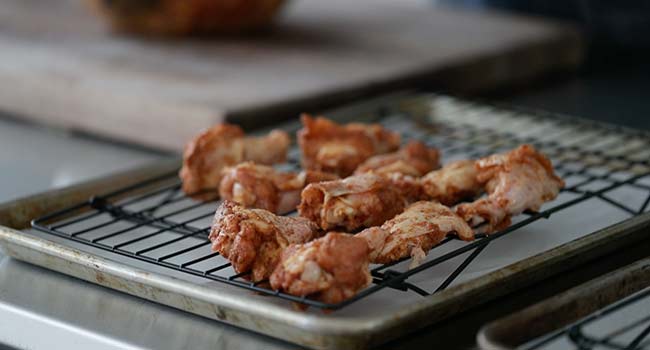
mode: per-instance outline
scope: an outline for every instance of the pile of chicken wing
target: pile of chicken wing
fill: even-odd
[[[302,115],[303,128],[297,132],[303,170],[297,173],[278,171],[271,165],[285,161],[290,139],[286,132],[275,130],[263,137],[246,137],[239,127],[226,124],[218,125],[196,137],[186,148],[180,175],[185,193],[200,200],[224,199],[216,211],[210,236],[213,249],[231,262],[234,269],[253,282],[265,284],[278,291],[335,304],[352,297],[372,283],[368,264],[384,264],[411,258],[410,269],[420,265],[429,250],[449,236],[471,242],[477,233],[490,234],[510,226],[512,217],[527,211],[539,211],[543,203],[555,199],[565,182],[555,174],[550,159],[526,143],[508,152],[479,159],[455,161],[440,167],[440,152],[419,141],[412,141],[400,147],[401,137],[377,124],[350,123],[342,125],[325,118]],[[297,210],[298,216],[280,216]]]

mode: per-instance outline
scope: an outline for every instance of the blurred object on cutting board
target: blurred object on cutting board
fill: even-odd
[[[269,24],[275,15],[280,9],[285,1],[281,0],[86,0],[96,9],[98,14],[107,18],[111,25],[116,31],[152,35],[178,35],[228,33],[240,33],[258,29]]]
[[[422,86],[461,93],[481,91],[516,82],[528,81],[553,71],[574,69],[582,59],[582,37],[571,27],[543,20],[489,12],[479,13],[432,6],[423,0],[302,0],[289,3],[281,18],[266,30],[253,35],[179,38],[146,38],[111,33],[103,21],[89,14],[82,0],[4,0],[0,6],[0,110],[32,120],[159,148],[181,150],[185,142],[202,129],[226,119],[249,127],[276,122],[280,118],[296,118],[299,112],[309,112],[389,91]]]

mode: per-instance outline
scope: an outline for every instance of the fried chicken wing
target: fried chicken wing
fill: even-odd
[[[234,165],[247,160],[255,161],[262,164],[271,164],[284,161],[290,141],[287,133],[276,129],[264,137],[245,137],[242,129],[237,126],[228,124],[219,124],[201,133],[186,146],[183,157],[183,166],[179,174],[183,182],[183,190],[197,199],[208,200],[218,197],[217,188],[221,180],[221,173],[225,167]],[[213,189],[214,191],[199,193],[201,191]]]
[[[369,270],[369,262],[368,257],[369,249],[365,240],[345,233],[330,232],[325,236],[305,244],[292,244],[283,252],[281,260],[270,278],[272,288],[297,296],[305,296],[328,303],[336,304],[350,298],[370,284],[372,280]]]
[[[370,256],[370,262],[385,264],[410,256],[412,259],[410,269],[420,265],[429,250],[440,242],[449,234],[455,234],[463,240],[473,240],[474,236],[473,231],[467,223],[450,208],[439,203],[430,201],[421,201],[412,204],[402,213],[390,220],[386,221],[383,225],[369,228],[356,235],[367,240],[371,251]]]
[[[352,176],[344,179],[310,184],[301,193],[302,200],[298,208],[299,214],[315,223],[324,230],[328,230],[341,227],[350,232],[360,228],[379,225],[401,212],[408,203],[408,200],[390,180],[385,177],[370,173]]]
[[[365,161],[355,170],[355,174],[359,174],[369,172],[373,172],[380,175],[398,173],[415,177],[420,177],[433,170],[439,167],[439,151],[434,148],[429,148],[423,143],[419,141],[411,141],[397,151],[392,153],[373,156]]]
[[[460,204],[456,209],[457,213],[474,227],[486,223],[488,224],[480,229],[488,234],[504,228],[510,224],[511,216],[519,215],[526,210],[538,211],[544,202],[555,199],[559,192],[564,186],[564,181],[555,174],[550,160],[532,146],[525,144],[507,153],[493,155],[479,160],[476,164],[478,181],[485,186],[488,196],[471,203]]]
[[[221,198],[230,200],[246,207],[264,209],[277,214],[284,214],[295,210],[301,199],[300,193],[308,183],[339,179],[337,175],[309,170],[298,173],[276,171],[273,167],[257,164],[253,162],[245,162],[238,165],[224,169],[219,191]]]
[[[453,205],[465,199],[473,198],[480,194],[483,188],[477,177],[476,161],[472,160],[461,160],[450,163],[442,168],[431,172],[425,175],[421,180],[423,190],[427,198],[435,200],[445,205]]]
[[[241,273],[250,271],[249,279],[253,281],[262,281],[268,278],[279,261],[282,251],[291,244],[305,243],[319,237],[318,228],[308,220],[300,217],[289,217],[277,216],[270,212],[262,209],[247,209],[233,202],[225,200],[217,209],[209,238],[212,242],[212,248],[230,261],[236,272]]]
[[[352,123],[344,125],[340,125],[328,119],[321,117],[314,118],[304,113],[301,118],[303,127],[298,133],[298,141],[302,154],[302,164],[305,169],[324,171],[337,174],[342,177],[350,175],[363,162],[374,155],[381,154],[396,150],[399,146],[400,140],[399,134],[388,131],[378,124],[370,124]]]

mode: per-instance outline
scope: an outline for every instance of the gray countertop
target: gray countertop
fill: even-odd
[[[97,140],[61,130],[37,126],[12,119],[0,114],[0,184],[0,203],[53,188],[61,187],[103,175],[128,169],[161,158],[163,154],[142,149],[131,148]]]

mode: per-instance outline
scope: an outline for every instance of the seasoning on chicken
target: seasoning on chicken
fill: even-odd
[[[291,244],[305,243],[319,237],[318,228],[307,219],[296,217],[289,217],[277,216],[270,212],[262,209],[248,209],[226,200],[217,209],[209,238],[212,242],[212,248],[230,261],[236,272],[241,273],[250,271],[249,279],[256,282],[266,280],[270,275],[279,261],[282,251]]]
[[[411,205],[402,213],[380,226],[368,228],[357,235],[367,240],[371,251],[369,260],[373,263],[385,264],[396,261],[409,256],[412,258],[410,269],[420,265],[429,250],[439,243],[449,234],[454,234],[464,240],[469,241],[474,239],[473,231],[466,222],[448,207],[436,202],[428,201],[420,201]]]
[[[253,162],[246,162],[232,167],[226,168],[223,172],[223,176],[219,189],[221,198],[233,201],[246,207],[264,209],[277,214],[284,214],[295,210],[301,199],[300,193],[308,183],[339,179],[336,175],[309,170],[298,173],[276,171],[273,167],[257,164]]]
[[[380,225],[402,211],[408,203],[408,198],[387,178],[376,174],[369,173],[352,176],[344,179],[310,184],[301,193],[302,200],[298,208],[300,215],[312,221],[324,230],[328,230],[336,228],[344,228],[348,231],[353,231],[360,228]]]
[[[460,204],[456,209],[457,213],[462,217],[473,227],[487,223],[479,229],[487,234],[507,227],[510,223],[511,216],[520,214],[526,210],[538,211],[544,202],[555,199],[561,189],[564,185],[564,181],[555,174],[550,160],[530,145],[525,144],[507,153],[493,155],[479,160],[476,164],[478,181],[485,186],[488,196],[471,203]]]
[[[301,118],[304,127],[298,131],[298,141],[302,154],[302,164],[305,169],[324,171],[337,174],[342,177],[352,174],[359,165],[372,156],[394,151],[399,147],[400,139],[399,134],[388,131],[378,124],[372,124],[352,123],[344,125],[340,125],[328,119],[321,117],[313,118],[305,113]]]
[[[220,183],[222,171],[225,167],[235,165],[244,161],[249,160],[264,164],[272,164],[284,161],[290,141],[288,134],[283,131],[275,130],[263,137],[245,137],[242,129],[237,126],[228,124],[219,124],[201,133],[186,145],[183,157],[183,166],[179,174],[183,182],[183,190],[197,199],[208,200],[218,197],[217,189]]]
[[[479,195],[483,188],[482,184],[478,181],[477,176],[476,161],[472,160],[460,160],[448,164],[438,170],[433,171],[425,175],[421,180],[423,190],[427,198],[435,200],[445,205],[450,206],[455,204],[465,199],[473,198]]]
[[[369,270],[369,249],[365,240],[346,233],[330,232],[325,236],[305,244],[292,244],[282,254],[281,261],[271,276],[270,281],[272,288],[297,296],[304,296],[327,303],[336,304],[352,297],[370,284],[372,280]]]
[[[389,181],[392,185],[400,194],[403,197],[407,204],[415,202],[421,200],[427,199],[424,193],[420,179],[409,175],[405,175],[400,173],[391,173],[384,175],[380,175]]]
[[[365,161],[355,170],[355,174],[370,172],[382,175],[395,173],[399,173],[416,177],[420,177],[433,170],[439,167],[439,151],[434,148],[429,148],[423,143],[419,141],[411,141],[397,151],[392,153],[373,156]]]

